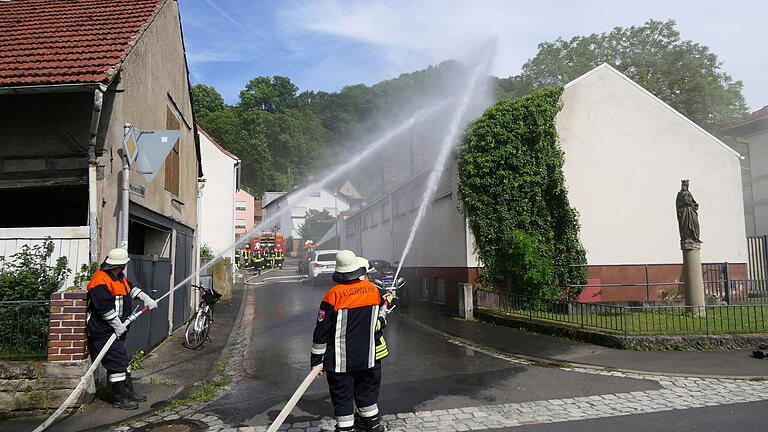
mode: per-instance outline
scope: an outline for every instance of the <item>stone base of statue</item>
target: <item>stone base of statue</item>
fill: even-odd
[[[700,243],[695,241],[687,241],[681,242],[681,247],[683,254],[683,275],[685,282],[685,290],[686,306],[694,306],[691,309],[692,313],[700,316],[705,314],[705,295],[700,254]]]

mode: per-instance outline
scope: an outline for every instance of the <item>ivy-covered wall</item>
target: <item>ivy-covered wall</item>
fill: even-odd
[[[485,282],[500,286],[512,292],[553,298],[561,296],[567,284],[583,285],[586,281],[586,268],[577,266],[586,264],[586,253],[579,240],[578,213],[569,204],[563,171],[564,154],[559,146],[555,118],[561,107],[560,99],[563,89],[559,87],[538,89],[521,98],[498,101],[468,128],[459,150],[459,177],[458,194],[463,211],[476,238],[478,254],[485,267],[483,275]],[[574,298],[579,291],[571,289],[566,294]]]

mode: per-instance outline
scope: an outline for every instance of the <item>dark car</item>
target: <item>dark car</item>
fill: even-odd
[[[397,270],[394,266],[387,261],[378,259],[369,260],[369,264],[376,270],[373,274],[374,283],[382,289],[397,289],[402,288],[405,282],[404,278],[401,276],[397,277],[399,282],[395,283],[395,274]]]

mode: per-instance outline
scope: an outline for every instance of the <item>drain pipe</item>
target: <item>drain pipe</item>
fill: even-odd
[[[128,156],[122,148],[117,151],[122,159],[121,182],[121,190],[118,231],[118,247],[128,249],[128,236],[129,214],[129,194],[130,166]],[[124,137],[129,133],[131,127],[130,123],[125,123],[124,128]]]
[[[102,113],[104,93],[108,87],[101,85],[94,92],[94,102],[89,133],[88,160],[88,218],[89,240],[89,262],[98,262],[97,227],[98,204],[97,177],[97,170],[98,164],[96,156],[96,147],[97,135]]]
[[[197,225],[195,235],[196,264],[195,269],[196,270],[194,280],[194,284],[200,286],[201,251],[202,223],[201,219],[203,190],[206,180],[205,178],[200,177],[198,180],[197,200],[196,211]],[[199,289],[194,289],[194,306],[196,309],[200,301],[200,293]]]

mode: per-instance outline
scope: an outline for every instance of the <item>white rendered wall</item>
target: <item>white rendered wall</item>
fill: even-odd
[[[581,234],[589,264],[678,263],[682,261],[675,207],[675,199],[682,179],[690,179],[692,192],[699,205],[703,262],[728,262],[739,263],[747,261],[740,163],[736,155],[723,144],[697,127],[605,64],[567,86],[562,97],[563,107],[557,118],[557,127],[565,157],[565,175],[571,204],[580,212]]]
[[[748,216],[752,223],[749,235],[768,235],[768,131],[761,131],[763,132],[745,138],[749,143],[749,172],[745,173],[745,177],[751,184],[751,204],[747,210],[752,214]]]
[[[306,212],[311,209],[319,211],[327,210],[334,218],[339,213],[349,209],[348,203],[343,199],[334,197],[334,195],[322,189],[319,193],[311,194],[307,194],[297,201],[292,197],[283,198],[282,195],[275,197],[276,192],[267,192],[265,196],[269,195],[270,200],[263,207],[263,219],[268,220],[279,212],[279,223],[268,226],[264,226],[266,230],[271,230],[272,226],[278,225],[278,230],[287,237],[300,238],[299,229],[304,223]],[[285,210],[290,205],[290,211]]]
[[[235,169],[237,161],[224,153],[201,132],[200,137],[201,154],[204,176],[206,180],[202,193],[201,226],[202,233],[201,240],[210,247],[215,255],[223,251],[234,243],[235,239],[234,219],[235,215],[236,173]],[[233,258],[233,250],[224,255]]]

